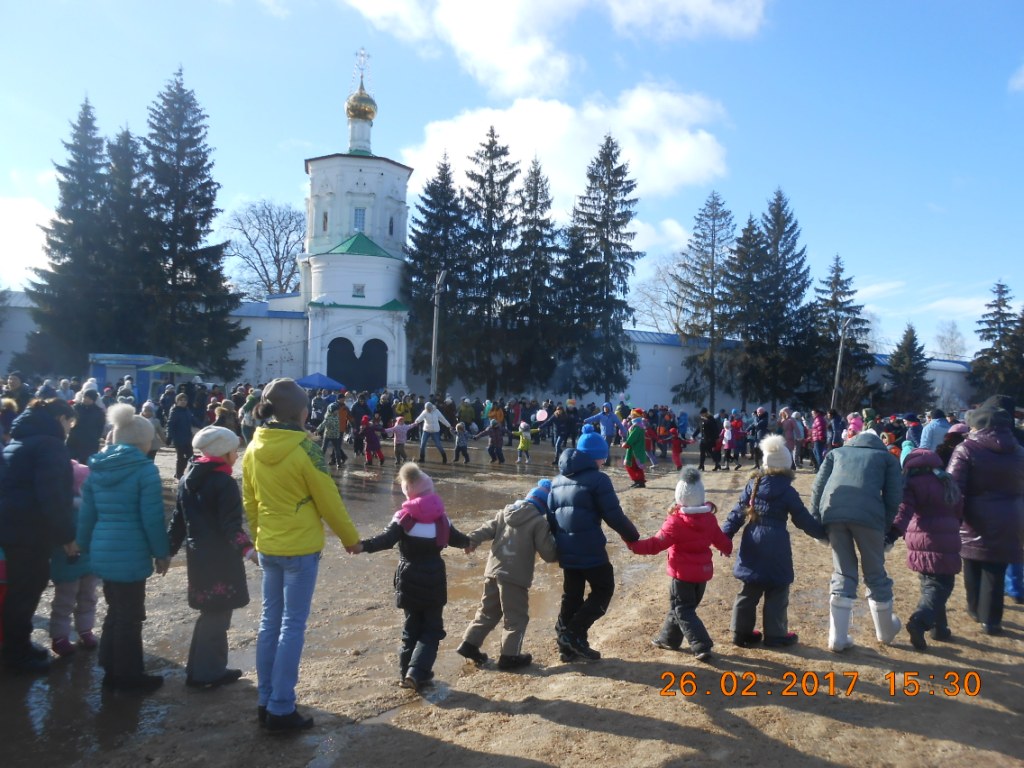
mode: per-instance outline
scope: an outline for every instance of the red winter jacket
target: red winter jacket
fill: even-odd
[[[721,530],[715,517],[715,506],[709,503],[699,507],[689,507],[673,506],[658,533],[654,536],[626,544],[635,554],[653,555],[668,549],[667,572],[673,578],[684,582],[701,583],[709,581],[713,575],[711,545],[727,556],[732,553],[732,541]]]

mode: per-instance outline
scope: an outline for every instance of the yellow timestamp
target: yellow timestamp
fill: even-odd
[[[944,695],[950,697],[965,695],[969,697],[977,696],[981,692],[982,682],[980,673],[972,670],[963,672],[951,670],[942,673],[926,673],[915,671],[893,671],[885,674],[884,678],[888,685],[888,693],[890,697],[903,696],[914,697],[920,695]]]

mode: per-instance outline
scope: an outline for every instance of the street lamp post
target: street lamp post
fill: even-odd
[[[435,290],[433,295],[434,301],[433,334],[431,356],[431,386],[435,394],[439,394],[437,388],[438,366],[438,357],[437,353],[438,347],[439,323],[440,296],[446,275],[447,270],[443,269],[437,276],[435,284]]]
[[[830,408],[835,409],[839,384],[841,367],[843,358],[845,337],[849,324],[852,318],[847,318],[842,324],[841,329],[838,353],[837,361],[834,380],[834,384]]]

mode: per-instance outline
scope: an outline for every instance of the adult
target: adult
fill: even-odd
[[[902,626],[892,611],[892,581],[886,573],[884,561],[885,538],[897,514],[902,495],[902,476],[899,462],[886,448],[876,433],[865,431],[855,436],[843,446],[828,452],[815,478],[811,496],[811,512],[826,528],[832,553],[833,569],[831,580],[829,647],[831,651],[841,652],[853,644],[848,633],[851,612],[857,595],[858,575],[858,553],[878,641],[890,644]]]
[[[33,400],[12,425],[11,442],[4,448],[0,484],[0,544],[6,555],[7,593],[3,608],[3,662],[9,669],[43,674],[49,670],[49,652],[31,643],[32,618],[50,576],[50,554],[54,546],[61,546],[69,557],[78,553],[72,502],[72,467],[64,441],[74,419],[74,411],[65,400],[54,398],[48,400]]]
[[[17,409],[19,413],[23,412],[33,398],[33,393],[24,382],[22,375],[19,371],[13,371],[8,374],[6,391],[4,392],[3,396],[12,400],[17,404]]]
[[[100,642],[99,663],[104,670],[103,687],[116,690],[153,691],[163,684],[163,676],[145,674],[141,625],[145,619],[146,580],[154,572],[165,574],[169,565],[169,545],[165,527],[162,485],[158,469],[147,456],[153,441],[154,427],[146,418],[136,415],[131,404],[116,404],[107,410],[112,427],[112,444],[90,459],[90,475],[82,490],[82,501],[78,524],[78,540],[83,552],[89,553],[93,570],[102,580],[107,609]]]
[[[820,468],[827,450],[828,430],[828,423],[825,417],[825,411],[821,408],[812,408],[812,420],[810,431],[811,454],[814,465],[816,471]]]
[[[243,504],[263,572],[261,617],[256,650],[258,685],[258,721],[271,731],[291,731],[311,728],[314,721],[297,712],[295,692],[306,627],[324,541],[324,521],[351,552],[360,540],[321,454],[304,429],[309,410],[306,393],[292,378],[272,380],[265,388],[255,415],[270,422],[258,429],[243,459]]]
[[[106,428],[106,416],[104,411],[98,404],[98,393],[95,389],[82,391],[81,401],[72,406],[74,413],[74,423],[68,435],[67,444],[71,458],[84,465],[88,462],[89,457],[100,450],[100,443]]]
[[[188,406],[188,397],[186,393],[178,393],[168,416],[166,431],[168,442],[172,444],[176,451],[175,480],[179,480],[183,475],[189,461],[193,456],[192,440],[193,434],[193,426],[199,426],[200,422],[195,419],[194,413]]]
[[[451,429],[451,425],[432,402],[426,402],[423,410],[415,419],[413,426],[422,424],[422,432],[420,436],[419,451],[419,462],[423,463],[425,459],[425,452],[428,439],[432,441],[440,452],[443,464],[447,464],[447,456],[441,442],[440,435],[442,425]]]
[[[1002,632],[1004,581],[1007,564],[1020,561],[1024,523],[1024,450],[1013,435],[1013,414],[1002,408],[998,396],[987,400],[969,415],[970,434],[953,451],[948,468],[964,497],[964,515],[960,530],[968,614],[980,623],[987,634],[996,635]]]
[[[620,419],[613,410],[610,402],[605,402],[602,406],[600,412],[586,418],[582,422],[596,425],[600,432],[601,437],[605,439],[606,443],[610,448],[613,442],[620,433],[625,439],[626,431],[622,426],[624,419]],[[610,451],[603,466],[610,466]]]
[[[941,444],[945,435],[951,426],[941,409],[935,408],[928,415],[928,421],[922,430],[920,438],[920,447],[934,452]]]

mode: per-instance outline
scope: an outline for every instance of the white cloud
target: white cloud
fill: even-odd
[[[878,282],[856,289],[856,301],[859,303],[865,303],[877,299],[900,294],[905,291],[906,287],[905,281],[890,281],[886,282]],[[878,311],[884,307],[872,307],[872,311]]]
[[[4,231],[6,256],[5,264],[0,280],[0,285],[7,288],[22,289],[30,278],[34,277],[30,270],[34,267],[45,267],[48,262],[44,251],[45,239],[40,225],[48,224],[54,214],[53,210],[34,198],[20,197],[0,197],[0,231]]]
[[[607,11],[617,32],[650,35],[660,39],[712,35],[747,37],[757,32],[763,20],[765,0],[536,0],[505,0],[496,3],[472,0],[341,0],[376,28],[406,42],[419,43],[422,53],[433,53],[432,41],[449,46],[462,68],[493,93],[508,97],[520,95],[547,96],[558,92],[574,70],[584,66],[580,58],[558,46],[559,33],[579,15]]]
[[[764,20],[765,0],[604,0],[617,31],[647,34],[660,39],[695,38],[710,36],[722,36],[728,38],[749,38],[758,32]]]
[[[1009,80],[1008,87],[1011,92],[1019,92],[1024,91],[1024,65],[1021,65],[1014,73]]]
[[[554,215],[562,220],[569,216],[576,196],[584,192],[586,167],[596,154],[606,132],[617,140],[622,151],[621,159],[627,161],[640,198],[667,196],[688,185],[705,184],[726,174],[725,149],[709,131],[697,125],[718,121],[725,114],[720,105],[708,99],[652,85],[642,85],[621,94],[615,103],[592,100],[577,108],[556,100],[518,99],[505,109],[489,108],[466,111],[448,120],[427,124],[422,144],[401,150],[401,161],[417,169],[411,192],[415,195],[435,172],[437,164],[446,150],[458,185],[463,185],[469,157],[476,150],[493,124],[502,143],[508,145],[513,158],[520,161],[523,170],[536,155],[551,183]]]
[[[635,250],[645,252],[648,260],[674,256],[680,253],[688,243],[689,233],[681,223],[671,218],[667,218],[652,224],[639,219],[634,220],[633,225],[636,236],[632,244]]]
[[[290,15],[290,9],[287,5],[287,0],[259,0],[259,4],[272,16],[283,19]]]

